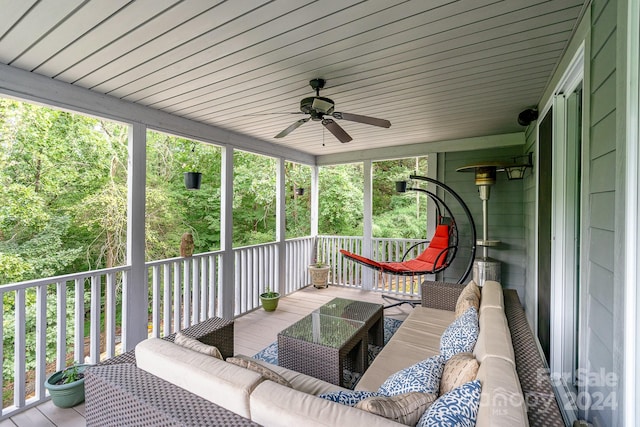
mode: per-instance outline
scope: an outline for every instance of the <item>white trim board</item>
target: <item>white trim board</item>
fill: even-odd
[[[318,166],[352,163],[370,160],[389,160],[403,158],[424,156],[430,153],[437,153],[478,150],[493,148],[523,145],[527,142],[524,131],[515,133],[468,138],[453,140],[429,142],[366,150],[362,150],[345,153],[324,155],[318,156],[316,161]]]
[[[640,331],[640,318],[637,309],[640,304],[640,294],[637,290],[637,285],[640,281],[640,228],[638,224],[638,212],[640,212],[640,198],[638,194],[640,190],[640,151],[639,146],[640,140],[640,0],[629,0],[627,6],[627,37],[626,104],[626,159],[625,226],[626,232],[625,251],[626,255],[624,277],[625,286],[624,345],[624,380],[623,390],[624,396],[622,417],[624,425],[640,425],[640,409],[637,404],[640,387],[640,341],[637,336]]]

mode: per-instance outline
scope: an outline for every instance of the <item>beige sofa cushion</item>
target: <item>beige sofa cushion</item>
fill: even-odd
[[[217,347],[208,345],[201,342],[196,339],[183,334],[182,332],[176,332],[174,343],[176,344],[190,349],[222,360],[223,357]]]
[[[253,390],[263,379],[260,374],[177,345],[171,342],[156,338],[152,338],[139,343],[135,348],[136,363],[139,368],[227,409],[247,418],[251,418],[249,402],[249,396]]]
[[[337,391],[348,391],[350,390],[327,382],[286,368],[271,364],[267,362],[255,359],[255,363],[263,366],[278,374],[286,380],[288,381],[292,388],[309,394],[316,395]],[[239,355],[235,355],[238,357],[246,358],[249,356]]]
[[[511,339],[511,336],[506,317],[502,309],[491,307],[486,307],[479,316],[479,324],[480,332],[473,353],[481,364],[488,356],[498,357],[508,361],[515,366],[515,357]]]
[[[407,318],[373,362],[356,386],[356,390],[377,391],[381,384],[392,374],[427,358],[440,354],[440,337],[450,323],[456,318],[453,311],[442,310],[422,307],[415,307]]]
[[[480,314],[484,309],[485,307],[489,307],[498,308],[504,311],[504,297],[503,290],[501,284],[495,281],[486,281],[483,286],[481,291]]]
[[[332,426],[364,426],[368,427],[389,426],[401,426],[401,424],[356,408],[343,405],[286,387],[270,381],[263,381],[253,392],[250,397],[250,407],[253,421],[264,426],[277,427],[303,426],[307,427]]]
[[[481,399],[476,423],[476,427],[499,427],[528,426],[528,419],[524,399],[515,368],[510,362],[500,358],[488,357],[481,363],[477,377],[482,383]]]
[[[292,385],[283,377],[269,368],[257,363],[256,364],[256,360],[249,357],[231,357],[226,360],[227,362],[250,370],[259,373],[265,379],[273,381],[287,387],[292,387]]]

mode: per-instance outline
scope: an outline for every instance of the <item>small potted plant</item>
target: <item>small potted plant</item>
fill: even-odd
[[[77,405],[85,400],[84,377],[85,369],[92,365],[75,364],[55,373],[48,377],[44,384],[50,395],[55,406],[63,408],[69,408]]]
[[[264,293],[260,294],[260,299],[264,310],[270,312],[276,310],[280,296],[279,292],[271,291],[269,286],[267,286]]]
[[[331,268],[330,265],[325,263],[321,260],[315,260],[313,264],[309,265],[308,269],[310,274],[312,283],[315,288],[324,288],[328,287],[328,281],[329,273]]]

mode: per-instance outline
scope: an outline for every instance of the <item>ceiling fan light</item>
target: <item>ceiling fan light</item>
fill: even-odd
[[[320,97],[316,97],[313,101],[312,106],[313,109],[321,112],[324,114],[329,114],[332,112],[334,105],[332,102],[329,102],[324,99]]]

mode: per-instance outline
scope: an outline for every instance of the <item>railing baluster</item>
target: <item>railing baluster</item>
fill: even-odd
[[[173,332],[176,332],[181,329],[181,313],[182,309],[181,305],[182,299],[182,294],[180,280],[181,275],[180,270],[181,262],[177,261],[173,263],[174,275],[173,273],[174,295],[173,293],[174,301],[173,311],[174,317],[173,328]]]
[[[67,352],[66,339],[67,338],[66,331],[66,304],[67,292],[66,281],[56,283],[56,299],[57,303],[56,312],[56,334],[57,338],[56,349],[56,370],[62,370],[65,366],[65,360]]]
[[[165,263],[163,266],[163,330],[163,336],[171,335],[171,302],[172,298],[171,291],[171,273],[170,268],[171,264]]]
[[[217,272],[217,266],[216,262],[217,256],[212,255],[208,257],[209,266],[208,285],[208,297],[209,301],[208,308],[208,317],[214,317],[217,311],[216,308],[216,300],[217,288],[216,284]]]
[[[210,272],[208,268],[208,261],[209,257],[200,258],[201,269],[200,286],[201,293],[200,298],[200,321],[203,321],[207,319],[208,307],[208,276]]]
[[[36,355],[35,382],[35,398],[38,400],[45,398],[45,393],[44,382],[46,378],[46,351],[47,345],[46,340],[47,318],[47,285],[43,285],[36,286],[36,338],[35,351]]]
[[[101,278],[100,276],[91,276],[91,282],[90,309],[91,309],[90,316],[90,350],[89,355],[90,359],[90,363],[94,364],[98,362],[100,358],[100,322]]]
[[[15,336],[14,340],[15,344],[14,355],[14,405],[19,408],[23,407],[25,403],[25,381],[26,365],[25,361],[26,349],[26,336],[25,332],[26,314],[26,308],[25,289],[17,289],[15,296]]]
[[[191,289],[190,284],[191,268],[189,260],[185,259],[183,262],[183,316],[182,322],[184,328],[190,327],[189,321],[191,314]]]
[[[74,296],[75,300],[74,325],[75,330],[74,343],[74,361],[81,364],[84,360],[84,285],[84,278],[79,278],[75,280]]]
[[[160,266],[155,264],[152,268],[152,336],[156,338],[160,336]]]
[[[109,272],[106,276],[105,303],[105,325],[106,347],[106,358],[111,358],[115,356],[116,338],[116,284],[117,278],[116,273]]]
[[[191,279],[192,287],[192,291],[191,295],[192,299],[192,308],[191,323],[192,325],[198,323],[200,308],[200,265],[199,258],[192,258],[190,264],[192,267],[192,274]]]

